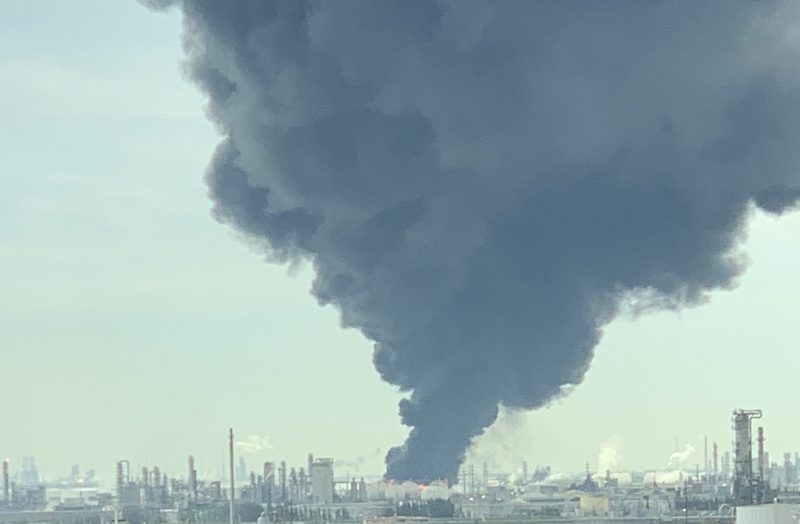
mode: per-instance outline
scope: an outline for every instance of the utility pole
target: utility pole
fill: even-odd
[[[230,503],[229,508],[229,524],[234,524],[234,510],[235,488],[234,458],[234,436],[233,429],[229,428],[229,460],[230,482],[230,495],[229,499]]]

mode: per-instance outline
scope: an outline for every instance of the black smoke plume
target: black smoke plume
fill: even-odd
[[[374,363],[383,378],[410,394],[399,406],[403,423],[412,428],[406,443],[388,452],[386,476],[395,479],[455,479],[466,448],[497,417],[498,405],[535,409],[582,380],[604,327],[631,297],[648,307],[680,307],[701,301],[711,289],[730,287],[743,268],[737,252],[753,205],[776,214],[792,209],[800,196],[800,41],[796,1],[615,2],[529,1],[288,1],[149,0],[154,7],[178,4],[183,11],[189,74],[209,97],[209,114],[224,136],[206,174],[216,217],[265,244],[276,260],[310,259],[316,271],[313,292],[320,302],[338,307],[345,325],[358,327],[375,344]]]

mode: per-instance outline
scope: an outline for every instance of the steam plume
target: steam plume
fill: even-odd
[[[237,441],[236,440],[235,445],[240,452],[247,454],[254,454],[273,449],[268,437],[257,435],[248,435],[245,440]]]
[[[729,287],[742,268],[737,251],[753,203],[772,214],[791,210],[800,195],[800,83],[796,2],[545,2],[343,1],[339,2],[175,0],[149,0],[152,6],[180,5],[184,14],[190,75],[209,96],[209,114],[224,135],[206,175],[216,218],[265,243],[276,260],[309,259],[317,272],[312,293],[341,310],[343,324],[358,328],[375,343],[374,362],[383,378],[410,394],[399,406],[403,422],[412,428],[406,443],[387,453],[387,476],[396,479],[454,479],[466,448],[497,416],[499,406],[534,409],[582,380],[602,330],[629,297],[660,308],[694,304],[715,288]]]
[[[668,459],[668,465],[672,467],[680,467],[684,465],[691,456],[695,453],[695,449],[692,445],[687,443],[684,450],[677,450],[670,455]]]

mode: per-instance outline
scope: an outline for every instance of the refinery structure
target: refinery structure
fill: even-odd
[[[199,476],[194,456],[187,456],[184,470],[167,473],[157,465],[132,468],[129,459],[118,460],[113,488],[102,490],[93,471],[82,472],[74,465],[68,476],[52,483],[41,480],[33,458],[22,459],[21,467],[12,472],[8,459],[3,461],[0,523],[46,522],[96,524],[127,521],[132,524],[194,522],[216,523],[233,522],[412,522],[434,520],[456,521],[555,522],[646,522],[667,521],[776,524],[800,522],[800,454],[785,452],[773,461],[765,447],[765,430],[758,424],[762,411],[737,409],[731,414],[732,436],[729,452],[726,445],[704,439],[703,462],[690,470],[594,471],[558,472],[547,466],[530,467],[524,461],[515,473],[492,471],[488,464],[464,464],[458,478],[423,484],[357,476],[336,469],[336,460],[309,455],[303,465],[290,465],[283,461],[267,461],[250,470],[243,457],[234,457],[231,435],[229,475],[212,478]]]

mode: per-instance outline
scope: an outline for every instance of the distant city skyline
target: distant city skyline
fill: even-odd
[[[302,465],[309,451],[351,464],[358,474],[382,474],[385,451],[407,437],[396,411],[401,392],[382,381],[371,365],[372,344],[355,330],[341,328],[336,310],[318,305],[308,292],[314,275],[306,262],[291,268],[266,262],[262,254],[212,219],[202,179],[209,156],[219,138],[203,114],[204,98],[183,79],[179,13],[153,14],[134,2],[40,0],[33,2],[4,2],[0,30],[0,326],[2,353],[0,369],[0,457],[11,457],[12,472],[20,469],[23,456],[33,456],[46,480],[68,475],[73,464],[96,471],[103,484],[113,483],[115,462],[124,458],[139,466],[160,465],[166,472],[184,472],[187,455],[194,455],[202,477],[217,476],[224,463],[226,430],[233,425],[248,465],[273,460]],[[735,290],[714,292],[705,305],[677,312],[642,313],[613,321],[607,328],[585,380],[568,395],[535,412],[504,414],[468,453],[467,461],[510,471],[523,462],[579,471],[588,460],[595,468],[604,449],[623,468],[667,466],[677,440],[695,450],[686,467],[701,463],[703,435],[730,450],[730,412],[737,408],[762,408],[768,448],[774,457],[800,449],[800,425],[794,397],[800,366],[798,308],[800,293],[800,212],[775,219],[754,210],[745,249],[751,263]]]

